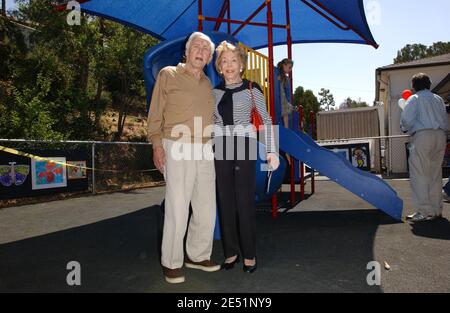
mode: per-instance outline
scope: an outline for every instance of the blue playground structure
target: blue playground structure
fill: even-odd
[[[268,47],[269,75],[271,114],[275,124],[280,120],[280,105],[276,96],[279,91],[274,67],[273,50],[274,45],[288,45],[288,58],[292,59],[292,44],[325,42],[363,44],[378,47],[371,33],[366,20],[362,0],[300,0],[296,1],[250,0],[182,0],[172,1],[150,0],[92,0],[83,2],[81,11],[116,21],[152,35],[163,42],[149,50],[144,57],[144,71],[147,93],[147,98],[149,102],[157,73],[163,66],[175,65],[180,61],[184,51],[184,42],[187,35],[197,30],[207,33],[216,44],[226,40],[235,43],[239,41],[253,49]],[[279,144],[280,150],[301,161],[389,215],[395,219],[400,220],[402,215],[403,202],[389,185],[376,176],[353,167],[348,161],[316,144],[313,139],[302,132],[298,126],[299,115],[295,111],[290,129],[279,126]],[[268,193],[266,190],[266,173],[257,171],[257,189],[256,200],[261,201],[272,197],[272,213],[276,216],[276,193],[282,184],[287,165],[283,159],[281,165],[273,175]],[[215,86],[220,80],[211,63],[206,69],[206,73]],[[298,170],[297,162],[290,170],[296,170],[295,177],[301,176]]]
[[[381,179],[374,175],[356,168],[347,160],[333,152],[316,144],[313,139],[297,128],[288,129],[279,125],[279,145],[280,151],[287,153],[296,159],[304,162],[313,168],[353,193],[394,218],[400,220],[402,212],[403,203],[391,187]],[[163,42],[156,46],[149,49],[144,58],[144,70],[148,103],[150,103],[152,90],[159,70],[165,66],[178,64],[184,52],[185,37]],[[257,189],[255,197],[256,202],[268,199],[279,190],[283,182],[287,165],[285,160],[281,158],[281,165],[272,175],[268,192],[267,191],[267,173],[259,170],[263,160],[259,159],[257,163]],[[205,32],[216,45],[225,39],[236,44],[236,39],[224,33],[214,32]],[[205,71],[214,85],[219,83],[221,78],[214,69],[213,61],[207,66]],[[259,149],[266,149],[261,143]],[[276,100],[275,107],[279,106]],[[281,119],[278,111],[278,120]],[[279,85],[274,88],[279,90]]]

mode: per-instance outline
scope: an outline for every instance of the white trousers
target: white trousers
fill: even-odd
[[[215,170],[212,147],[210,144],[201,144],[180,143],[164,139],[163,144],[166,159],[165,170],[166,189],[165,198],[165,214],[162,244],[161,265],[173,269],[182,267],[184,263],[184,253],[183,244],[189,217],[189,204],[192,204],[192,214],[189,224],[186,243],[186,253],[192,261],[197,262],[210,259],[212,251],[213,238],[216,216]],[[202,152],[209,154],[206,159]]]
[[[409,161],[410,180],[413,193],[413,201],[417,211],[427,215],[437,215],[442,214],[442,164],[446,146],[446,133],[442,130],[422,130],[415,133],[412,137],[409,148],[410,152]]]

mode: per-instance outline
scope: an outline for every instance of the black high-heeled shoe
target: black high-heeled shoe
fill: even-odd
[[[256,271],[257,267],[256,258],[255,259],[255,264],[251,266],[246,266],[244,261],[243,267],[243,271],[249,273],[254,273],[252,272]]]
[[[230,263],[223,262],[221,266],[221,269],[229,270],[235,267],[233,266],[240,261],[239,258],[239,254],[233,262],[228,262]]]

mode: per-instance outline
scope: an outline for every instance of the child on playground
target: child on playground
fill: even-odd
[[[291,95],[291,82],[289,76],[289,74],[292,70],[294,64],[292,60],[287,58],[282,59],[277,65],[278,73],[278,79],[280,82],[281,112],[282,119],[283,121],[284,127],[289,128],[289,117],[293,109]]]

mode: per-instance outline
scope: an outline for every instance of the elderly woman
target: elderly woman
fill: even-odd
[[[217,70],[224,79],[223,83],[213,89],[216,105],[214,116],[215,126],[215,157],[217,192],[222,230],[222,241],[226,258],[221,267],[225,269],[232,269],[239,259],[241,252],[244,259],[243,270],[249,273],[256,271],[256,209],[254,205],[256,185],[256,157],[257,133],[251,122],[251,114],[252,106],[255,105],[266,127],[268,165],[274,169],[278,167],[279,161],[275,151],[271,119],[267,112],[264,97],[260,87],[255,83],[242,79],[242,74],[246,65],[247,56],[242,48],[224,41],[216,49],[217,56],[215,64]]]

